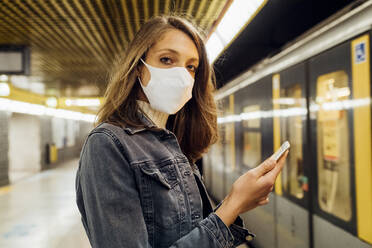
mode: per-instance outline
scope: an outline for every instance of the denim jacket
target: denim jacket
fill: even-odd
[[[102,123],[92,130],[88,136],[81,151],[79,165],[76,178],[76,189],[77,203],[85,230],[93,248],[144,247],[234,247],[240,244],[253,235],[241,226],[233,224],[228,228],[217,215],[213,212],[203,219],[203,208],[199,190],[194,175],[201,177],[197,167],[193,163],[194,170],[181,150],[174,134],[166,129],[157,128],[144,114],[139,112],[140,118],[146,127],[141,128],[127,127],[123,128],[107,123]]]

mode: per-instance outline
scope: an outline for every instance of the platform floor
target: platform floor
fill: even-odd
[[[75,177],[78,164],[78,158],[65,163],[56,168],[33,175],[23,179],[7,187],[0,187],[0,248],[18,248],[22,247],[33,248],[91,248],[80,219],[80,214],[75,203]],[[240,248],[247,247],[243,244]]]
[[[18,248],[22,247],[35,248],[91,248],[87,238],[80,220],[80,216],[75,201],[75,187],[74,189],[75,176],[78,164],[78,158],[65,163],[57,168],[36,174],[9,186],[0,188],[0,247],[9,248]]]

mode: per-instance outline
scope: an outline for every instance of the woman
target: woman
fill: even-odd
[[[82,151],[76,180],[77,202],[85,229],[93,248],[130,247],[232,247],[240,244],[251,234],[241,226],[241,221],[238,215],[268,202],[268,195],[271,191],[276,177],[282,168],[285,156],[277,163],[269,159],[256,168],[249,171],[237,179],[228,195],[216,210],[212,209],[198,170],[194,163],[217,139],[216,109],[213,98],[212,72],[209,65],[204,45],[200,35],[190,22],[175,16],[155,17],[143,25],[130,44],[125,55],[118,64],[105,95],[106,101],[100,110],[98,116],[98,124],[88,136]]]

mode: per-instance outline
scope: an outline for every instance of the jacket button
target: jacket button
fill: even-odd
[[[200,214],[194,214],[194,218],[196,219],[200,218]]]
[[[252,241],[253,239],[254,238],[250,235],[247,235],[246,238],[247,241]]]
[[[184,174],[186,176],[188,176],[192,173],[189,171],[185,171]]]

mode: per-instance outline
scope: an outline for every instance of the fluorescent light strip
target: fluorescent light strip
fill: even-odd
[[[65,102],[66,105],[68,106],[72,106],[89,107],[99,107],[100,105],[101,104],[99,99],[66,99]]]
[[[219,124],[228,123],[238,122],[242,121],[259,119],[264,118],[282,117],[299,116],[307,116],[307,109],[303,107],[294,107],[292,108],[280,109],[276,110],[262,111],[254,111],[246,113],[242,113],[238,115],[230,115],[223,117],[219,117],[217,121]],[[372,100],[369,98],[362,98],[360,99],[352,99],[330,102],[323,103],[319,104],[315,103],[311,103],[310,110],[311,113],[317,112],[320,110],[324,111],[345,110],[368,106],[371,104]]]
[[[218,25],[215,30],[207,41],[206,46],[208,57],[211,65],[218,56],[224,49],[236,36],[242,29],[252,16],[257,10],[263,4],[264,0],[234,0],[223,17]]]
[[[281,109],[277,110],[265,111],[255,111],[247,113],[242,113],[238,115],[231,115],[224,117],[219,117],[217,121],[219,123],[217,124],[229,123],[238,122],[242,121],[259,119],[264,118],[280,117],[301,116],[306,116],[307,112],[307,108],[296,107],[295,108]]]
[[[0,82],[0,96],[9,96],[10,94],[10,88],[8,84],[6,83]]]
[[[67,119],[76,120],[80,120],[90,122],[94,122],[97,115],[90,114],[86,114],[79,112],[72,111],[60,109],[49,108],[42,105],[34,104],[23,102],[11,100],[4,98],[0,98],[0,111],[5,111],[19,113],[34,115],[42,116],[42,115],[60,118]]]

